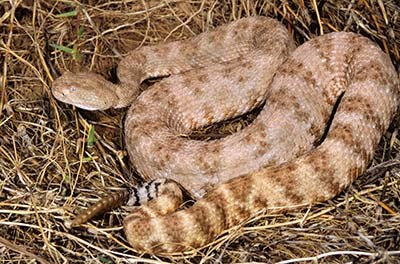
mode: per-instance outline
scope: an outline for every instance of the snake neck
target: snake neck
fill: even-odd
[[[115,94],[118,98],[117,102],[115,103],[114,108],[122,108],[130,106],[135,100],[138,97],[140,88],[139,90],[140,82],[135,82],[137,83],[122,83],[118,85],[115,85]]]

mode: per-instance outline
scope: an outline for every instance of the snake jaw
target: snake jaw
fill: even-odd
[[[91,111],[98,110],[103,110],[103,108],[99,108],[97,103],[95,106],[93,106],[88,104],[86,100],[86,103],[81,103],[77,101],[72,102],[74,101],[69,100],[69,93],[64,92],[60,91],[53,90],[53,95],[56,99],[65,103],[70,104],[82,109]],[[105,106],[104,109],[110,108]],[[74,87],[70,87],[70,89],[71,91],[71,88],[75,88]]]
[[[119,99],[116,93],[116,85],[106,80],[100,75],[90,72],[83,72],[79,73],[65,72],[62,76],[55,80],[52,86],[52,93],[55,98],[65,103],[70,104],[82,109],[89,110],[103,110],[114,107],[118,104]]]

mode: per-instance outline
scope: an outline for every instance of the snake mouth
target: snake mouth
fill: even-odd
[[[52,92],[53,95],[56,99],[65,103],[71,104],[72,103],[68,102],[68,100],[64,93],[53,89]]]
[[[92,105],[90,104],[90,100],[81,101],[76,101],[72,102],[72,101],[68,99],[68,95],[67,97],[66,94],[57,90],[52,90],[52,93],[55,98],[60,101],[64,103],[69,104],[84,110],[93,111],[99,110],[99,106],[97,105]]]

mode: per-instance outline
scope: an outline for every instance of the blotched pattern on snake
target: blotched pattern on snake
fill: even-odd
[[[382,136],[396,112],[399,102],[399,78],[388,56],[368,39],[353,33],[338,32],[317,37],[296,48],[286,29],[276,21],[265,17],[248,17],[217,28],[187,40],[145,47],[132,51],[120,62],[118,72],[120,84],[112,84],[99,75],[92,73],[65,73],[53,83],[53,94],[59,100],[90,110],[100,110],[112,107],[124,107],[132,104],[125,120],[126,146],[133,164],[144,179],[160,179],[131,191],[130,204],[138,204],[146,197],[155,193],[156,198],[140,206],[124,220],[125,233],[133,249],[155,253],[184,251],[199,247],[211,241],[223,231],[242,222],[263,209],[273,212],[331,199],[365,171]],[[207,141],[192,140],[182,136],[207,125],[244,114],[265,102],[262,111],[248,127],[222,139]],[[112,196],[77,217],[75,224],[79,224],[98,211],[125,198],[125,193]],[[191,208],[175,211],[182,201],[182,194],[176,181],[198,200]],[[158,83],[138,96],[140,83],[147,78],[169,76]],[[321,142],[336,103],[339,103],[327,134]]]

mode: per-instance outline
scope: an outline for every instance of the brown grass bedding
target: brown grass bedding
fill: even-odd
[[[400,24],[400,4],[398,0],[282,1],[233,0],[229,1],[196,0],[190,1],[169,0],[79,1],[0,1],[0,59],[1,64],[0,143],[0,263],[118,263],[133,262],[156,263],[160,261],[188,263],[230,263],[234,262],[301,263],[400,263],[400,143],[398,117],[382,140],[370,169],[348,189],[330,201],[292,213],[261,216],[224,234],[212,245],[188,255],[178,255],[159,258],[149,255],[140,255],[130,250],[120,227],[127,210],[119,209],[93,221],[85,228],[69,230],[64,222],[108,192],[140,181],[140,177],[135,174],[124,151],[122,124],[124,109],[92,113],[79,110],[53,100],[49,88],[54,78],[67,69],[74,71],[89,69],[102,73],[110,79],[115,79],[115,67],[121,55],[139,46],[186,38],[208,29],[241,17],[259,14],[274,17],[283,23],[300,43],[323,32],[338,30],[358,32],[377,42],[389,54],[399,70]],[[223,134],[240,128],[246,121],[235,120],[203,132],[214,134]],[[89,130],[95,128],[95,141],[88,145]],[[301,262],[301,258],[308,258],[309,262]]]

